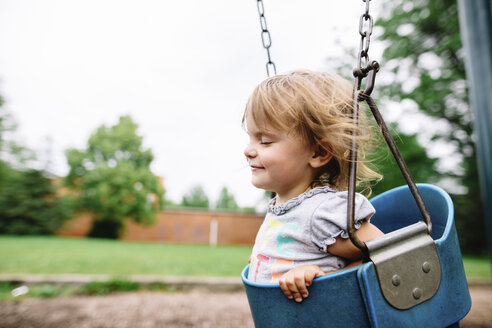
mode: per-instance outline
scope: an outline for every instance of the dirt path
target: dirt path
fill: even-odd
[[[474,286],[470,287],[470,292],[472,301],[472,305],[471,309],[469,313],[464,319],[461,323],[461,328],[479,328],[492,327],[492,286],[488,285],[484,286]]]
[[[239,328],[254,328],[246,297],[244,292],[222,293],[190,292],[188,293],[138,293],[114,295],[102,297],[80,297],[45,299],[34,298],[23,300],[17,303],[9,302],[0,302],[0,328],[56,328],[63,327],[92,328],[127,327],[137,328],[158,327],[179,328],[183,327],[218,328],[224,327]],[[463,328],[492,327],[492,286],[477,286],[471,288],[472,301],[473,305],[469,315],[460,323]]]

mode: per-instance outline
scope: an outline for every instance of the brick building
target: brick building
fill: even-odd
[[[155,221],[152,225],[144,225],[129,221],[125,224],[125,230],[119,239],[127,241],[138,241],[182,244],[240,245],[253,245],[256,234],[263,220],[263,215],[191,210],[165,210],[157,214]],[[60,236],[83,237],[88,235],[92,225],[93,218],[90,213],[81,213],[76,217],[65,222],[56,234]]]

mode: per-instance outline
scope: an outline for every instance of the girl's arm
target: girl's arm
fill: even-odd
[[[353,261],[361,259],[361,251],[353,244],[349,238],[345,239],[339,236],[337,238],[335,243],[327,247],[327,251],[332,254],[338,256],[348,259]],[[357,237],[363,242],[376,238],[384,234],[383,232],[369,222],[365,220],[361,225],[361,226],[356,232]]]

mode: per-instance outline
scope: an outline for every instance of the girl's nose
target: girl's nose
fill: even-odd
[[[245,148],[244,153],[244,155],[248,158],[254,158],[257,154],[256,150],[250,145],[249,145]]]

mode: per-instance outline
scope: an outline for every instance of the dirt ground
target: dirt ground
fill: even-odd
[[[243,292],[216,293],[198,292],[188,292],[186,293],[136,293],[94,297],[79,297],[44,299],[36,298],[25,299],[16,303],[9,301],[0,302],[0,328],[57,328],[66,327],[89,328],[130,327],[135,328],[158,327],[179,328],[183,327],[218,328],[224,327],[239,328],[254,328],[246,296]],[[492,286],[471,286],[472,308],[470,312],[461,323],[461,327],[467,328],[486,327],[492,327]]]

